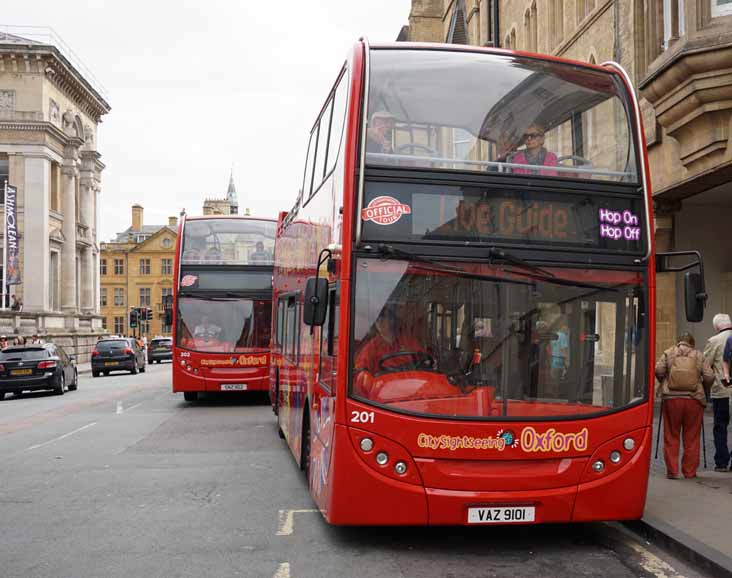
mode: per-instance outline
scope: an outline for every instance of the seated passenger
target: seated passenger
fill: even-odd
[[[249,255],[249,261],[254,264],[259,263],[270,263],[271,259],[268,253],[264,249],[264,245],[262,241],[258,241],[256,244],[256,250]]]
[[[393,133],[396,123],[396,118],[390,113],[386,111],[378,111],[373,113],[367,129],[367,134],[366,151],[372,153],[393,154],[394,150],[392,145],[393,139]]]
[[[525,131],[523,137],[525,148],[511,155],[508,162],[515,164],[543,166],[558,166],[558,161],[556,155],[544,148],[545,132],[544,128],[540,125],[536,123],[532,123]],[[551,170],[535,170],[519,167],[512,167],[510,173],[517,174],[539,174],[545,176],[557,176],[559,172]]]
[[[412,369],[419,360],[408,353],[417,354],[423,353],[428,357],[425,348],[411,335],[399,330],[398,325],[399,321],[396,308],[392,305],[385,305],[360,347],[355,357],[354,364],[354,372],[365,371],[374,374],[405,367]],[[383,358],[401,352],[406,352],[405,356],[395,355],[387,359]]]

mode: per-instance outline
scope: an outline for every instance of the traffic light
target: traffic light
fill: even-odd
[[[146,311],[146,320],[148,320],[148,321],[153,319],[153,312],[151,308],[147,308]]]
[[[138,310],[133,308],[130,312],[129,323],[130,328],[136,328],[138,323]]]

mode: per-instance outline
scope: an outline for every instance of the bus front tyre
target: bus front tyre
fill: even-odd
[[[184,392],[184,400],[188,402],[194,402],[198,400],[198,396],[197,392]]]

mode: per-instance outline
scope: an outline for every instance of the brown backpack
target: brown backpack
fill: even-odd
[[[668,384],[669,390],[679,392],[692,392],[696,390],[701,379],[701,373],[702,369],[699,361],[691,350],[688,355],[681,355],[678,351],[672,360],[669,375]]]

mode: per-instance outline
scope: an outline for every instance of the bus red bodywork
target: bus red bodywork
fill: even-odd
[[[272,261],[275,221],[245,217],[216,215],[204,217],[184,217],[180,223],[176,250],[175,275],[172,312],[173,332],[173,393],[183,392],[187,401],[195,401],[200,393],[226,391],[267,391],[269,387]]]
[[[279,216],[274,275],[271,395],[281,434],[307,476],[312,495],[324,517],[333,524],[387,525],[560,522],[641,518],[644,509],[651,447],[655,307],[650,184],[638,105],[624,72],[614,63],[601,66],[499,50],[451,46],[400,44],[374,47],[359,41],[342,70],[313,129],[302,190],[292,211]],[[462,58],[497,67],[508,61],[518,71],[515,90],[501,99],[471,128],[485,140],[464,156],[446,158],[443,133],[426,126],[433,93],[417,70],[445,57],[443,76],[453,74]],[[528,167],[512,174],[511,158],[502,157],[494,127],[502,124],[507,133],[525,131],[542,119],[547,141],[570,121],[585,133],[559,134],[554,142],[588,140],[586,157],[600,145],[589,139],[587,127],[610,110],[598,93],[615,90],[611,113],[627,123],[615,136],[627,129],[627,157],[602,172],[577,154],[547,178]],[[378,369],[359,367],[359,356],[391,308],[391,340],[402,339],[401,365],[387,355],[375,360]],[[304,325],[306,283],[317,276],[328,280],[328,314],[322,327]],[[396,121],[389,138],[395,146],[373,153],[364,126],[375,127],[377,116]],[[442,117],[457,120],[470,101],[458,95],[467,79],[443,77],[457,112]],[[556,94],[555,105],[545,116],[533,100],[520,101],[531,87],[533,94]],[[326,160],[310,159],[324,125],[330,127]],[[397,98],[398,85],[414,75],[413,101]],[[342,132],[337,114],[341,89],[347,93]],[[437,228],[418,223],[418,216],[432,210]],[[451,151],[466,132],[451,132]],[[618,240],[612,221],[618,213],[622,221]],[[515,120],[522,110],[533,110],[531,118]],[[576,115],[566,114],[561,106],[576,106]],[[534,210],[535,221],[518,221]],[[369,82],[374,104],[367,109]],[[512,217],[510,203],[523,205]]]

